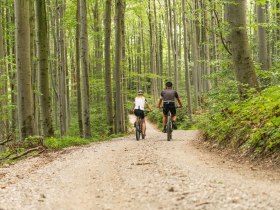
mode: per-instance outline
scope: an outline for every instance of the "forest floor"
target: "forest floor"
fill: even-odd
[[[264,168],[263,166],[244,161],[239,163],[221,153],[211,152],[198,141],[199,131],[189,131],[177,130],[173,132],[173,141],[166,141],[166,134],[162,133],[153,125],[148,122],[147,131],[147,136],[145,140],[136,141],[134,135],[100,143],[95,143],[87,146],[70,148],[59,151],[48,152],[37,157],[29,158],[12,165],[0,169],[0,209],[36,209],[40,210],[51,209],[60,210],[107,209],[187,209],[239,209],[280,209],[280,173],[278,169]]]

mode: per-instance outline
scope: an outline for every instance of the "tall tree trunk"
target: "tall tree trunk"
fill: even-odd
[[[187,28],[186,11],[186,0],[182,0],[182,18],[184,34],[184,54],[185,78],[185,83],[186,91],[188,106],[188,116],[190,120],[191,122],[192,120],[192,106],[191,101],[190,80],[190,76],[188,64],[188,46],[187,42],[188,38]]]
[[[16,73],[14,69],[12,64],[8,61],[7,68],[9,79],[9,85],[10,91],[11,105],[15,107],[16,105],[17,97],[15,93],[16,93]],[[10,30],[7,30],[6,33],[9,38],[8,40],[7,38],[6,51],[7,57],[9,57],[14,58],[16,53],[15,52],[15,33],[14,33]],[[6,9],[6,22],[5,27],[8,29],[11,27],[15,27],[15,20],[13,8],[14,7],[10,7]],[[10,132],[14,138],[16,134],[17,120],[17,111],[14,107],[11,110],[11,127]]]
[[[160,77],[158,80],[158,90],[162,90],[163,88],[163,78],[162,80],[163,72],[164,65],[163,62],[163,40],[162,33],[163,33],[161,24],[159,24],[159,36],[158,34],[159,40],[159,54],[158,52],[159,56],[159,71],[158,73]],[[164,19],[163,17],[162,19]]]
[[[128,129],[127,128],[128,117],[128,112],[126,107],[127,95],[127,85],[126,68],[125,70],[126,63],[125,50],[126,52],[125,41],[125,14],[126,0],[121,0],[123,1],[121,9],[121,36],[122,42],[121,40],[122,46],[121,67],[121,74],[122,80],[121,78],[122,83],[122,87],[121,95],[122,93],[121,110],[121,128],[122,132],[127,132]]]
[[[169,10],[169,6],[168,8],[167,0],[165,0],[165,12],[166,28],[167,45],[168,49],[167,47],[168,57],[168,80],[170,81],[172,77],[172,73],[170,72],[172,72],[171,61],[171,42],[170,27]]]
[[[173,10],[172,8],[173,14],[173,27],[174,32],[173,47],[174,66],[174,87],[177,91],[178,89],[178,82],[179,84],[178,77],[178,42],[178,38],[177,27],[178,27],[177,23],[176,6],[176,2],[177,1],[173,0]]]
[[[68,60],[69,62],[68,55],[68,45],[70,45],[66,42],[68,41],[66,37],[66,33],[64,31],[63,35],[63,39],[65,40],[63,45],[64,51],[64,61],[65,77],[66,87],[65,85],[66,91],[66,118],[67,122],[66,127],[67,125],[67,131],[71,124],[71,118],[70,101],[70,91],[69,87],[71,86],[70,81],[69,75]],[[66,3],[65,4],[66,6]]]
[[[144,33],[143,21],[141,19],[141,38],[143,53],[142,59],[143,61],[143,72],[144,74],[147,73],[148,69],[148,56],[147,56],[145,44]],[[144,91],[147,92],[147,85],[144,86]]]
[[[197,43],[196,42],[197,50],[197,88],[198,100],[198,104],[200,107],[201,103],[203,88],[203,76],[202,67],[203,63],[201,61],[203,60],[202,53],[202,44],[201,46],[202,40],[202,25],[200,24],[202,21],[202,15],[200,11],[202,11],[201,5],[201,1],[197,0],[195,0],[194,4],[195,4],[194,8],[195,8],[196,15],[195,22],[196,37]]]
[[[43,136],[54,136],[54,131],[52,123],[51,110],[51,101],[49,88],[49,81],[48,58],[48,45],[49,47],[48,39],[48,35],[46,11],[46,7],[45,0],[35,0],[36,10],[35,9],[36,15],[37,37],[37,47],[39,76],[40,104],[40,108],[41,126],[43,130]]]
[[[218,65],[219,67],[218,63],[217,62],[220,62],[218,61],[217,44],[217,30],[215,26],[216,24],[214,11],[212,11],[211,16],[211,26],[213,29],[212,37],[213,47],[211,52],[212,56],[212,58],[210,58],[216,62],[214,63],[216,63],[218,64],[213,65],[213,72],[216,74],[218,70]],[[218,82],[217,75],[214,80],[214,87],[217,87],[218,86]]]
[[[6,128],[7,126],[5,122],[6,111],[4,108],[6,104],[6,79],[6,73],[4,58],[4,39],[3,34],[4,36],[3,29],[3,21],[2,23],[3,17],[3,11],[2,2],[0,2],[0,130],[2,131],[0,134],[0,142],[5,137],[7,129]]]
[[[76,85],[77,91],[77,103],[78,121],[80,137],[83,137],[83,128],[82,111],[82,106],[81,85],[81,81],[80,70],[81,72],[80,65],[80,26],[79,22],[80,18],[80,11],[79,7],[80,3],[80,0],[77,0],[77,5],[76,18],[77,22],[76,27],[76,60],[76,79],[77,87]]]
[[[40,135],[39,114],[39,96],[36,92],[37,89],[38,91],[38,74],[37,63],[35,59],[36,55],[36,45],[35,40],[36,42],[35,33],[35,21],[34,0],[29,0],[29,11],[30,19],[29,17],[30,31],[30,56],[31,62],[30,60],[31,65],[31,69],[33,92],[33,101],[34,125],[34,134],[39,135]]]
[[[58,83],[59,87],[58,96],[60,111],[60,126],[61,136],[66,135],[67,131],[67,100],[66,79],[66,62],[65,49],[64,28],[64,13],[65,9],[64,0],[60,0],[60,5],[57,6],[59,14],[57,18],[59,18],[57,28],[58,37],[59,41],[58,54],[58,62],[59,60],[58,67]]]
[[[265,16],[265,5],[260,4],[256,6],[257,10],[257,21],[259,25],[258,26],[258,59],[261,65],[261,69],[264,70],[268,70],[269,68],[268,50],[267,43],[267,37],[264,25],[266,23]]]
[[[157,17],[157,13],[156,0],[154,0],[153,3],[154,19],[153,24],[154,22],[154,35],[155,43],[154,41],[155,57],[155,74],[159,76],[163,76],[160,73],[160,65],[159,42],[159,34]],[[154,96],[156,96],[155,98],[157,99],[159,95],[159,90],[158,92],[161,83],[162,83],[160,78],[156,78],[158,79],[155,79],[155,85],[156,87],[154,91]]]
[[[101,79],[102,77],[102,38],[100,32],[101,31],[100,26],[100,22],[99,7],[98,0],[96,0],[94,7],[94,12],[93,10],[94,16],[94,27],[95,37],[94,41],[95,57],[95,70],[93,70],[97,73],[95,74],[98,79]]]
[[[18,112],[19,128],[20,140],[22,140],[29,136],[32,136],[34,133],[34,120],[33,109],[32,86],[31,77],[30,54],[30,36],[29,13],[29,0],[15,0],[15,12],[16,34],[16,60],[18,92],[17,102]]]
[[[193,79],[194,93],[194,107],[195,109],[198,108],[198,71],[199,67],[198,60],[198,48],[197,33],[196,20],[194,20],[193,22],[192,20],[191,43],[191,48],[193,65],[192,72]],[[195,1],[193,4],[193,8],[195,8]],[[195,13],[195,11],[193,11],[193,16]]]
[[[142,53],[141,48],[141,32],[139,29],[137,36],[137,54],[136,58],[137,74],[139,75],[137,79],[138,81],[137,83],[138,89],[142,89],[142,80],[141,76],[140,76],[142,72],[141,73],[142,67],[141,69],[142,65],[141,54]],[[140,22],[139,20],[139,28],[141,27]]]
[[[58,28],[59,22],[58,18],[59,16],[58,9],[52,9],[54,8],[58,8],[58,1],[53,5],[52,6],[50,0],[47,0],[47,3],[48,7],[46,8],[50,8],[47,13],[51,14],[50,22],[49,23],[52,36],[53,40],[53,46],[49,45],[49,49],[50,53],[52,48],[53,50],[53,56],[58,59],[53,59],[50,63],[50,76],[52,88],[51,87],[52,93],[52,104],[53,108],[52,109],[54,113],[53,115],[54,119],[55,130],[59,130],[59,121],[60,117],[59,112],[60,106],[59,99],[59,95],[58,90],[59,92],[58,79],[58,64],[60,56],[59,54],[58,41],[59,37]],[[54,10],[56,12],[51,12]]]
[[[250,48],[248,42],[248,38],[246,30],[246,14],[247,0],[234,0],[229,5],[229,10],[231,11],[229,15],[229,21],[231,29],[232,54],[232,56],[236,78],[239,84],[239,93],[241,97],[246,96],[248,88],[254,88],[258,89],[258,83],[255,71],[251,57],[250,52]]]
[[[105,39],[104,46],[105,67],[104,76],[105,80],[106,100],[107,120],[107,124],[109,128],[109,132],[112,133],[113,131],[113,110],[112,99],[111,70],[111,53],[110,49],[111,43],[111,10],[112,0],[106,0],[106,6],[104,24],[104,35]]]
[[[279,11],[274,15],[276,15],[275,20],[276,18],[276,24],[277,26],[275,32],[275,39],[276,43],[278,43],[280,42],[280,11],[279,13],[280,9],[280,4],[279,0],[275,0],[275,11]],[[275,47],[275,49],[273,53],[278,59],[280,51],[279,46],[279,44],[277,44]]]
[[[208,33],[209,27],[209,8],[208,1],[204,0],[203,3],[204,3],[203,5],[204,13],[203,11],[204,19],[204,24],[203,28],[204,38],[204,58],[205,56],[204,63],[204,73],[208,76],[210,76],[210,58],[209,41],[209,31]],[[205,85],[206,91],[209,91],[211,88],[211,84],[209,79],[205,79]]]
[[[123,97],[122,94],[122,84],[121,86],[122,78],[122,53],[123,49],[122,30],[122,8],[124,3],[123,0],[116,0],[115,5],[115,16],[116,14],[115,21],[115,72],[115,76],[116,96],[115,100],[116,102],[115,118],[116,122],[115,123],[116,127],[115,131],[116,133],[121,132],[123,132],[122,127],[122,104]]]
[[[168,22],[169,26],[167,27],[169,27],[169,31],[170,45],[171,49],[173,53],[173,65],[170,70],[170,80],[174,80],[174,71],[175,67],[174,54],[174,47],[173,36],[173,32],[172,28],[173,30],[172,17],[172,11],[171,0],[167,0],[168,5],[167,9],[168,7],[168,13],[169,19],[168,17],[169,21]],[[171,57],[170,58],[171,60]]]
[[[82,80],[82,98],[83,118],[83,129],[84,129],[83,133],[85,138],[87,138],[91,137],[91,126],[90,119],[89,98],[89,76],[88,78],[89,72],[89,65],[88,46],[88,42],[87,23],[87,19],[86,0],[80,0],[80,14],[81,22],[80,20],[81,26],[80,40],[80,44],[81,50],[80,48],[81,60]]]
[[[149,30],[150,38],[150,69],[152,74],[155,75],[156,75],[156,38],[156,34],[155,27],[154,18],[152,14],[152,9],[151,0],[149,0],[149,24],[150,32]],[[158,96],[157,91],[158,86],[157,85],[157,79],[155,78],[151,78],[151,92],[154,97],[154,102],[156,102]]]

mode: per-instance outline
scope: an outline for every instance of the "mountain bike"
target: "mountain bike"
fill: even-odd
[[[142,130],[142,124],[144,119],[141,119],[138,115],[135,123],[135,128],[136,140],[138,141],[140,138],[141,135],[142,139],[145,139],[145,134],[146,130],[145,132],[146,128],[145,130]]]
[[[168,111],[167,120],[166,129],[167,137],[167,141],[170,141],[172,138],[172,134],[173,128],[172,124],[173,124],[170,110]]]
[[[170,141],[172,138],[173,126],[172,115],[169,109],[167,116],[166,130],[167,136],[167,141]],[[176,105],[176,109],[179,108],[181,107],[177,107]]]

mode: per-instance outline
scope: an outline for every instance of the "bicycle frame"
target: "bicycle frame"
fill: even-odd
[[[167,136],[167,141],[170,141],[172,139],[173,125],[172,119],[172,115],[169,109],[167,116],[166,130]],[[176,109],[181,107],[176,106]]]
[[[172,138],[172,133],[173,129],[172,122],[172,118],[170,110],[168,112],[167,118],[166,129],[167,137],[167,141],[170,141]]]
[[[137,116],[135,128],[136,140],[138,141],[140,138],[140,134],[143,140],[144,138],[145,140],[145,130],[143,133],[143,120],[145,119],[142,119],[138,116]]]

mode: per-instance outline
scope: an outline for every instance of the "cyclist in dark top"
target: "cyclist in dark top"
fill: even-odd
[[[176,122],[176,110],[175,99],[177,100],[179,105],[178,107],[182,107],[182,103],[177,92],[178,91],[173,90],[172,87],[172,82],[168,81],[170,82],[166,82],[166,89],[161,92],[160,99],[158,104],[158,108],[162,107],[161,106],[162,101],[163,103],[163,124],[164,128],[163,130],[164,134],[166,131],[167,115],[169,110],[170,110],[173,123],[173,128],[176,129],[177,129]]]

